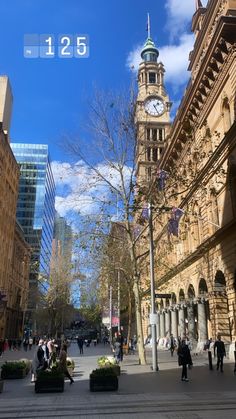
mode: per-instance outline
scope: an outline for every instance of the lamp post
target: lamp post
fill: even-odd
[[[152,344],[152,369],[153,371],[157,371],[159,370],[157,357],[157,343],[156,345],[157,336],[156,327],[158,316],[156,312],[155,301],[155,289],[154,266],[154,255],[153,234],[153,230],[152,209],[152,205],[150,201],[149,204],[149,238],[150,260],[150,274],[151,296],[151,305],[150,322],[151,326]]]

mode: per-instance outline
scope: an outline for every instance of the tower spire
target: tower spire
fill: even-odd
[[[203,6],[201,0],[195,0],[196,10],[196,12],[199,8],[203,8]]]
[[[150,21],[150,16],[148,12],[147,15],[147,26],[148,38],[151,38]]]

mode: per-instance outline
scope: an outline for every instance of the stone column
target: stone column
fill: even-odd
[[[185,336],[185,322],[184,309],[182,305],[181,305],[179,309],[179,335],[181,338]]]
[[[199,342],[201,342],[205,343],[208,337],[207,325],[206,310],[205,304],[205,300],[200,300],[198,303],[198,328]]]
[[[177,312],[175,308],[172,308],[171,313],[171,333],[172,333],[174,338],[178,338],[178,334],[177,321]]]
[[[165,329],[164,318],[164,314],[162,310],[160,313],[160,336],[162,339],[165,335]]]
[[[171,324],[170,319],[170,312],[168,308],[167,311],[165,313],[165,336],[168,336],[166,335],[170,336],[171,329],[170,328]]]
[[[188,324],[188,335],[189,339],[193,346],[194,346],[195,338],[195,326],[194,311],[194,307],[192,302],[189,302],[187,306]]]

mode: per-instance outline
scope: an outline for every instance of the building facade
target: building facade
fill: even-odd
[[[208,338],[216,338],[218,333],[222,334],[222,339],[230,345],[236,338],[236,185],[236,52],[235,48],[236,34],[236,0],[209,0],[207,6],[203,7],[200,1],[196,2],[196,11],[192,20],[192,29],[195,34],[195,44],[190,56],[189,68],[191,77],[170,132],[165,149],[160,158],[159,167],[169,175],[162,194],[174,210],[163,215],[154,223],[155,233],[155,261],[156,289],[161,293],[171,294],[171,298],[157,301],[158,318],[157,329],[158,337],[163,338],[167,337],[172,333],[175,337],[188,335],[193,345],[200,350]],[[177,228],[174,232],[169,227],[174,218]],[[181,209],[181,216],[176,217],[176,209]]]
[[[25,316],[27,308],[29,287],[29,279],[30,265],[31,249],[25,240],[24,233],[21,227],[16,220],[15,226],[15,230],[13,246],[13,251],[11,267],[11,272],[9,284],[9,301],[6,319],[6,337],[11,339],[22,338],[24,330]]]
[[[5,76],[1,76],[0,79],[0,241],[1,245],[0,266],[0,338],[11,338],[15,339],[21,337],[28,294],[28,288],[29,272],[28,272],[30,253],[30,249],[25,240],[22,232],[16,221],[16,213],[19,177],[19,169],[9,143],[9,137],[10,121],[12,105],[12,94],[9,79]]]
[[[49,276],[52,247],[53,231],[55,211],[55,186],[50,164],[49,154],[47,145],[37,144],[30,144],[12,143],[11,146],[20,168],[20,174],[19,189],[17,205],[17,219],[22,227],[27,243],[32,247],[29,287],[29,295],[28,308],[25,319],[25,326],[31,329],[35,329],[35,324],[33,321],[33,313],[37,305],[38,292],[40,288],[40,283],[44,289],[44,283]]]
[[[1,124],[0,129],[0,210],[0,239],[1,245],[0,268],[0,293],[5,296],[1,302],[0,331],[0,335],[3,339],[7,334],[7,318],[9,318],[10,314],[9,304],[11,304],[10,298],[11,288],[11,283],[10,278],[11,276],[15,229],[16,212],[19,170],[16,161],[10,147],[8,139],[8,135],[3,132]]]

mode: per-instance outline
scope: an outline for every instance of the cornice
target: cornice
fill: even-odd
[[[223,69],[227,66],[227,59],[233,49],[232,45],[221,36],[226,34],[229,24],[232,32],[232,25],[234,29],[234,36],[236,40],[236,17],[230,17],[224,16],[218,21],[219,29],[213,38],[208,50],[204,57],[201,68],[193,84],[189,81],[187,88],[172,126],[170,137],[171,140],[169,145],[164,152],[160,164],[164,168],[174,150],[176,143],[181,137],[181,132],[186,130],[186,122],[193,127],[200,118],[202,114],[206,115],[203,110],[215,83],[220,76],[222,80]]]
[[[223,10],[225,4],[227,0],[211,0],[207,6],[207,10],[205,14],[201,30],[198,35],[194,44],[194,48],[192,52],[191,50],[190,56],[190,60],[189,69],[190,71],[193,67],[195,62],[198,56],[201,55],[203,48],[209,47],[207,46],[209,45],[205,46],[204,39],[209,37],[209,32],[213,31],[214,30],[218,20],[220,18],[220,14]],[[212,20],[212,25],[211,23]]]

